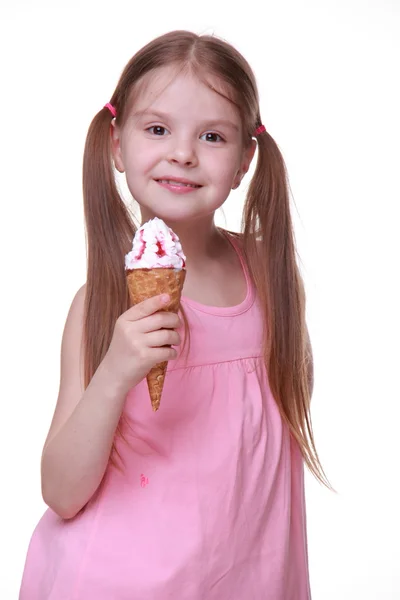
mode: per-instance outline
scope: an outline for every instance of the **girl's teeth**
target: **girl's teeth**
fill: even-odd
[[[187,184],[171,180],[159,180],[160,183],[173,185],[177,186],[194,187],[194,188],[198,187],[197,185],[189,184]]]

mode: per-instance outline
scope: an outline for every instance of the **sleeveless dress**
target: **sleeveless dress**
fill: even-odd
[[[190,325],[190,351],[169,362],[159,412],[152,411],[145,379],[126,395],[124,439],[118,439],[117,447],[123,461],[119,469],[110,465],[98,490],[81,512],[71,520],[63,520],[48,508],[35,530],[29,546],[19,600],[310,600],[306,529],[303,458],[281,418],[270,390],[262,355],[263,322],[259,304],[237,241],[228,236],[239,256],[246,278],[248,295],[240,305],[226,308],[207,306],[183,297],[182,303]]]

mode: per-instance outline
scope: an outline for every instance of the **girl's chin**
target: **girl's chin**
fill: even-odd
[[[167,222],[186,223],[189,221],[207,218],[212,219],[213,215],[213,211],[196,210],[196,208],[187,206],[185,207],[171,207],[164,204],[158,208],[141,206],[140,209],[143,223],[155,217],[157,217]]]

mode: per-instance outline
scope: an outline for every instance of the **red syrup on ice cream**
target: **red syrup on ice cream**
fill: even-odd
[[[156,254],[157,254],[157,256],[161,258],[162,257],[166,255],[166,253],[160,241],[158,240],[157,239],[157,244],[158,250]]]
[[[146,242],[144,241],[144,237],[145,231],[141,228],[137,233],[137,242],[139,242],[140,248],[134,258],[135,262],[141,260],[145,252],[146,248]],[[155,253],[158,258],[162,258],[169,255],[165,249],[165,240],[156,239],[156,245],[158,249]],[[169,230],[173,242],[179,242],[178,236],[170,229]],[[182,263],[183,263],[181,268],[186,269],[186,262],[182,257]],[[152,270],[149,268],[144,268],[144,270]],[[172,267],[161,267],[164,268],[175,268],[171,266]],[[131,268],[126,270],[131,271]]]

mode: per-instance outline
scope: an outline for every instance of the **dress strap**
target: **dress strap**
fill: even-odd
[[[244,255],[243,251],[239,242],[235,235],[232,234],[226,230],[220,227],[220,230],[228,240],[231,244],[235,250],[239,258],[245,277],[248,290],[254,287],[253,286],[250,275],[249,271]]]

